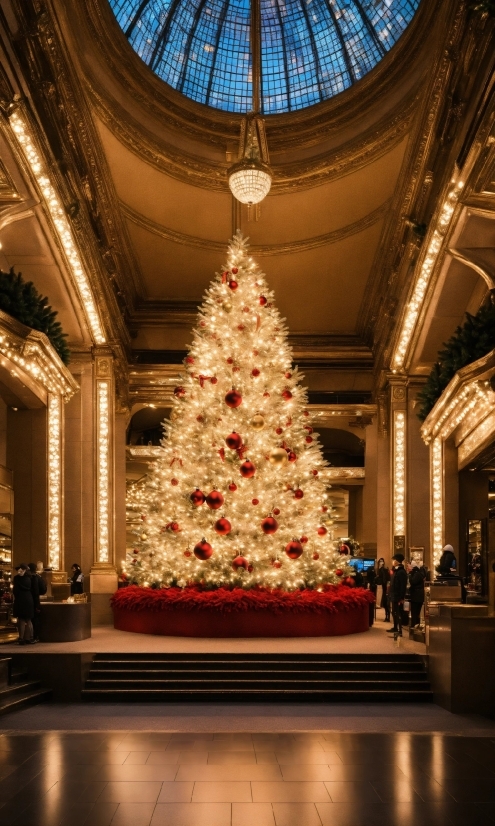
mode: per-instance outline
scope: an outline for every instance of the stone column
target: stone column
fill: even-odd
[[[416,400],[417,393],[424,384],[424,380],[419,381],[409,380],[408,391],[407,424],[407,505],[408,547],[424,547],[424,562],[431,568],[430,537],[430,487],[429,450],[422,439],[420,431],[421,425],[417,415],[418,407]]]
[[[391,540],[393,552],[407,553],[407,535],[408,531],[407,516],[407,476],[408,472],[407,463],[407,446],[408,432],[407,409],[407,379],[403,376],[389,376],[390,394],[390,416],[391,504],[392,533]]]
[[[110,604],[110,598],[117,588],[117,576],[115,564],[115,391],[113,355],[110,348],[99,348],[94,352],[93,399],[95,495],[95,517],[94,554],[90,577],[90,586],[92,609],[92,621],[94,625],[112,624],[112,615]]]

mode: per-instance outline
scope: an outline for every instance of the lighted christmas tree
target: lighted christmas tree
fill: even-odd
[[[351,572],[346,558],[337,552],[327,529],[331,509],[325,483],[320,474],[326,465],[306,408],[307,398],[297,368],[293,368],[285,324],[274,304],[274,296],[258,266],[248,254],[246,242],[238,232],[229,248],[227,265],[207,289],[179,386],[175,388],[170,421],[166,421],[161,453],[132,507],[139,507],[142,523],[126,572],[136,585],[225,587],[312,588],[338,583]]]

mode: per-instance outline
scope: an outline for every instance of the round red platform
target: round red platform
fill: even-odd
[[[203,608],[193,611],[181,609],[178,605],[171,610],[141,610],[137,611],[114,606],[114,627],[119,630],[145,634],[171,636],[242,638],[265,637],[302,637],[337,636],[363,632],[369,630],[369,604],[349,607],[337,613],[277,613],[266,610],[248,610],[223,614],[207,608]]]

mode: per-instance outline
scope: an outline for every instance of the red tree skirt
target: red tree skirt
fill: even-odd
[[[124,631],[157,635],[201,637],[298,637],[335,636],[363,632],[369,629],[369,606],[374,597],[367,591],[342,587],[327,588],[324,592],[308,591],[288,593],[259,590],[243,591],[244,589],[204,591],[194,588],[178,589],[174,588],[155,590],[130,586],[117,592],[112,599],[115,628]]]

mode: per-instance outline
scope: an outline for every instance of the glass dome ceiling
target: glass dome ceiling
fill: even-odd
[[[421,0],[261,0],[261,111],[266,115],[298,110],[329,99],[346,89],[369,72],[395,44],[413,17]],[[192,100],[229,112],[246,113],[252,109],[252,81],[250,35],[250,0],[109,0],[118,22],[136,53],[160,78]]]

